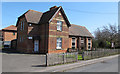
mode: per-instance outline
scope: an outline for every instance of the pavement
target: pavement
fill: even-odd
[[[112,55],[114,56],[109,56],[95,59],[83,61],[79,61],[75,63],[67,64],[55,66],[48,67],[43,70],[36,70],[33,72],[64,72],[68,70],[74,69],[75,68],[82,67],[87,65],[94,64],[100,62],[105,62],[103,61],[108,60],[119,56],[117,55]]]
[[[89,65],[81,67],[76,67],[78,68],[70,69],[63,72],[118,72],[118,57],[116,57],[111,59],[110,59],[102,61],[103,62],[98,62],[94,64]]]
[[[73,69],[75,68],[84,66],[92,64],[99,62],[100,62],[111,59],[119,56],[117,55],[109,56],[95,59],[83,61],[82,60],[74,63],[65,64],[61,65],[51,66],[47,67],[43,64],[45,64],[45,56],[43,55],[25,54],[20,54],[14,53],[16,54],[11,53],[13,54],[2,53],[2,72],[62,72]]]

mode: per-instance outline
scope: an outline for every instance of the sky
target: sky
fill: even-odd
[[[45,12],[49,10],[49,8],[56,5],[57,6],[62,6],[68,19],[69,19],[70,23],[73,24],[84,26],[93,34],[96,29],[98,28],[102,28],[102,26],[105,26],[109,24],[114,24],[112,25],[116,24],[117,26],[118,22],[118,3],[116,2],[2,2],[2,27],[0,27],[0,29],[3,28],[4,28],[10,25],[16,25],[17,19],[17,18],[28,10],[30,9],[35,10],[41,12]]]

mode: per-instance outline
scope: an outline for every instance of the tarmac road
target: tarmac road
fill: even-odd
[[[64,71],[67,72],[118,72],[118,57],[114,57],[116,58],[111,58],[113,59],[106,60],[102,62],[100,62],[93,64],[85,66],[72,69]]]

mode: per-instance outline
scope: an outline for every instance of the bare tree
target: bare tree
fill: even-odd
[[[108,26],[102,26],[104,27],[100,30],[99,28],[94,32],[95,38],[96,41],[97,39],[98,47],[103,47],[101,48],[106,47],[113,47],[118,46],[118,32],[117,27],[118,26],[114,25],[109,24]]]

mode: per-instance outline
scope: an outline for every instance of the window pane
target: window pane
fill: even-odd
[[[92,40],[88,39],[88,43],[91,43],[91,41]]]
[[[75,49],[75,47],[71,47],[74,49]]]
[[[90,43],[87,44],[90,45]]]
[[[90,46],[87,47],[90,48]]]
[[[57,44],[59,42],[59,38],[57,38]]]
[[[63,31],[62,30],[62,21],[57,21],[57,30]]]
[[[57,41],[57,47],[59,47],[59,43]]]
[[[62,31],[62,27],[60,25],[60,31]]]
[[[72,45],[75,45],[75,43],[72,43]]]
[[[75,38],[72,38],[72,48],[75,48]]]
[[[57,38],[57,46],[55,47],[60,48],[62,47],[62,38]]]

